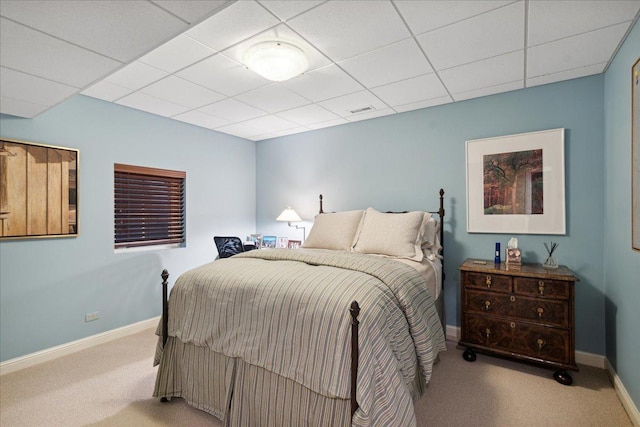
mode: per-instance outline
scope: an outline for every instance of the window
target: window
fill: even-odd
[[[120,164],[114,164],[114,207],[115,249],[145,246],[166,245],[180,245],[185,243],[185,172],[126,165]]]

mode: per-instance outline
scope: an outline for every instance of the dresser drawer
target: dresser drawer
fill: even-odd
[[[541,297],[568,299],[569,295],[569,287],[567,282],[563,281],[523,277],[514,277],[514,291],[516,294]]]
[[[567,364],[572,364],[574,360],[570,359],[570,343],[569,330],[536,325],[526,322],[504,320],[469,314],[465,316],[463,340],[467,343],[499,350],[534,359]]]
[[[513,295],[509,295],[492,292],[471,290],[467,290],[464,294],[464,310],[466,311],[533,321],[540,323],[548,324],[561,327],[569,327],[569,306],[567,301],[563,301]]]
[[[504,292],[512,292],[512,278],[508,276],[491,274],[469,272],[465,274],[464,286],[471,288],[487,289],[490,290]]]

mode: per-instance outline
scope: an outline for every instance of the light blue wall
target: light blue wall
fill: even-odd
[[[448,325],[459,325],[459,273],[456,267],[467,257],[493,258],[494,243],[499,240],[505,247],[511,235],[469,234],[466,230],[465,140],[566,127],[565,147],[567,232],[565,236],[518,235],[525,262],[542,262],[545,250],[542,242],[560,242],[557,254],[560,262],[569,266],[580,279],[576,288],[576,341],[578,350],[599,354],[605,353],[604,316],[603,245],[604,194],[602,153],[603,149],[603,75],[589,77],[420,110],[264,141],[257,143],[257,224],[259,232],[300,237],[302,233],[274,221],[281,210],[291,204],[309,224],[317,210],[317,195],[323,192],[326,211],[373,207],[384,210],[436,209],[438,188],[444,187],[446,194],[446,316]]]
[[[604,149],[605,171],[605,221],[604,235],[605,285],[606,355],[635,403],[636,407],[640,407],[640,370],[638,366],[640,358],[640,253],[631,249],[631,92],[631,67],[640,56],[640,25],[636,24],[633,30],[616,56],[605,75],[605,144]]]
[[[0,117],[0,136],[80,149],[79,192],[79,238],[0,241],[0,360],[6,360],[151,318],[160,314],[161,306],[160,274],[163,268],[169,268],[171,284],[181,272],[214,259],[217,254],[212,238],[216,234],[247,235],[255,230],[255,143],[83,96],[77,96],[34,119],[22,119],[6,116]],[[187,247],[132,253],[113,253],[113,168],[114,162],[186,171],[187,175]],[[99,312],[100,320],[85,324],[84,315],[95,311]]]

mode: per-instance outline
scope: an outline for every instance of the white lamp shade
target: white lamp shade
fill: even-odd
[[[300,49],[292,44],[280,41],[265,41],[257,44],[249,48],[244,55],[244,64],[251,70],[269,80],[276,81],[284,81],[303,73],[309,66],[308,60],[304,52]]]
[[[294,222],[298,222],[302,221],[302,220],[298,214],[290,207],[288,207],[278,216],[276,220],[279,221]]]

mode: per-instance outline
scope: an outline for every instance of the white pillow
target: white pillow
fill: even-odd
[[[312,248],[338,250],[350,250],[354,244],[357,233],[364,214],[364,210],[356,210],[333,213],[325,213],[317,215],[307,238],[302,245],[303,248]]]
[[[428,214],[428,218],[423,231],[422,243],[421,247],[431,253],[438,254],[441,249],[439,236],[440,226],[440,222],[436,219],[432,217],[430,213],[426,213],[427,216]]]
[[[384,255],[394,257],[411,259],[420,262],[424,256],[421,246],[423,242],[423,237],[430,214],[417,211],[405,213],[382,213],[372,208],[368,208],[365,215],[357,241],[354,247],[354,251],[363,253]]]

